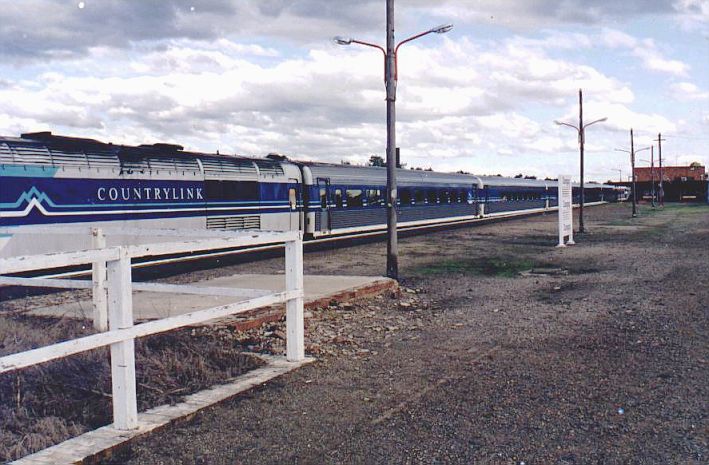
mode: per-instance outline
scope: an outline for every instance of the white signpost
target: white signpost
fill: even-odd
[[[567,175],[560,175],[558,179],[558,201],[559,223],[559,243],[556,247],[563,247],[575,244],[573,237],[573,215],[572,188],[571,177]],[[568,236],[568,241],[564,242],[565,236]]]

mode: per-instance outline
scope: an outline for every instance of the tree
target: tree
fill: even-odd
[[[520,179],[523,178],[523,174],[519,174],[513,177],[516,179]]]
[[[692,168],[697,168],[702,166],[700,162],[695,162],[697,161],[690,163],[689,167]]]
[[[384,158],[378,155],[371,155],[368,164],[370,166],[381,167],[385,167],[386,165]]]

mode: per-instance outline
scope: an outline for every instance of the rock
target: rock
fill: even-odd
[[[331,340],[331,342],[338,344],[348,344],[353,342],[346,337],[341,335],[339,335],[334,337]]]

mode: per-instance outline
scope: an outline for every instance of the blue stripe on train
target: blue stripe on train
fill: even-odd
[[[0,193],[0,226],[77,222],[209,216],[253,215],[289,212],[288,183],[262,183],[259,190],[260,200],[225,200],[208,198],[203,181],[140,180],[120,179],[81,179],[19,176],[3,178]]]

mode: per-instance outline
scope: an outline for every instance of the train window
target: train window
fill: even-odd
[[[409,205],[412,203],[412,199],[411,190],[407,188],[404,188],[400,190],[400,203],[403,205]]]
[[[347,201],[348,207],[359,207],[363,206],[363,200],[364,198],[363,191],[359,189],[348,189],[346,192],[347,197]]]
[[[367,189],[368,204],[371,206],[380,206],[384,205],[384,199],[382,195],[382,191],[379,189]]]
[[[427,203],[432,204],[438,203],[437,202],[437,193],[435,189],[429,189],[426,196],[427,200]]]
[[[441,203],[449,203],[451,202],[451,198],[450,191],[446,190],[443,190],[440,197]]]
[[[319,192],[321,208],[326,209],[328,205],[327,204],[327,192],[326,188],[320,188]]]
[[[342,190],[340,189],[336,189],[335,192],[335,204],[336,208],[342,208],[343,206],[343,201]]]
[[[423,204],[425,198],[424,191],[420,190],[421,189],[416,189],[415,192],[415,203],[418,204]]]
[[[296,189],[294,188],[289,188],[288,192],[288,196],[290,208],[292,210],[296,210],[297,208],[297,202]]]

